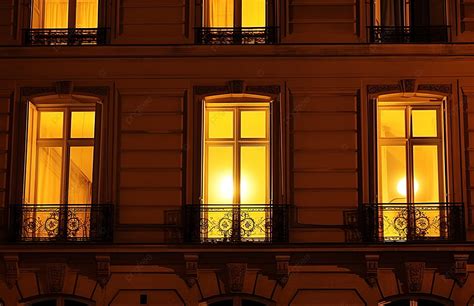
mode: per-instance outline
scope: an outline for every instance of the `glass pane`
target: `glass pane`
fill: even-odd
[[[72,112],[71,119],[71,138],[94,138],[95,126],[95,112],[90,111],[88,112]]]
[[[263,204],[268,203],[267,193],[268,187],[268,173],[269,171],[267,163],[267,150],[266,146],[241,146],[241,178],[240,187],[241,191],[240,200],[241,198],[240,204]]]
[[[208,138],[234,138],[234,120],[233,111],[208,111]]]
[[[64,302],[64,306],[87,306],[87,304],[80,302],[72,300],[67,300],[67,298]]]
[[[232,146],[215,146],[209,145],[208,148],[206,174],[205,197],[206,204],[233,204],[234,187],[234,183],[233,179],[234,175],[233,168],[234,159]]]
[[[92,199],[93,166],[93,161],[94,147],[70,147],[70,159],[69,180],[68,203],[73,204],[90,204]]]
[[[407,203],[406,197],[407,193],[406,184],[406,151],[405,146],[381,146],[379,159],[379,196],[381,196],[382,203]]]
[[[76,13],[76,28],[98,28],[98,0],[77,0]]]
[[[204,0],[204,17],[205,15],[204,26],[207,27],[233,27],[234,5],[234,0]]]
[[[62,148],[58,147],[42,147],[38,149],[36,185],[36,203],[41,204],[57,204],[61,202],[61,188],[62,166]]]
[[[241,138],[266,138],[266,130],[267,124],[266,115],[267,117],[266,111],[241,111]]]
[[[437,110],[412,110],[412,129],[413,137],[437,137]]]
[[[40,112],[40,138],[63,138],[63,128],[64,112]]]
[[[242,27],[266,27],[266,0],[242,0]]]
[[[56,300],[47,300],[49,301],[44,301],[33,303],[32,306],[55,306],[57,305]]]
[[[38,113],[35,107],[32,103],[29,103],[28,116],[28,121],[27,142],[26,147],[27,151],[25,173],[24,198],[23,202],[26,204],[35,204],[35,183],[36,171],[37,149],[36,144],[38,135]]]
[[[393,109],[379,109],[379,114],[380,118],[379,125],[380,123],[379,132],[380,137],[388,138],[393,137],[398,137],[405,138],[405,110]]]
[[[413,153],[415,193],[415,202],[423,202],[428,203],[439,202],[440,199],[439,194],[439,171],[438,148],[437,146],[429,145],[424,146],[413,146]]]
[[[32,28],[68,28],[68,10],[69,0],[33,0],[32,17]]]
[[[405,216],[406,216],[407,188],[406,183],[406,151],[405,146],[381,146],[379,153],[379,195],[383,204],[381,205],[383,221],[383,232],[384,240],[388,241],[393,240],[404,240],[406,237],[407,224]]]

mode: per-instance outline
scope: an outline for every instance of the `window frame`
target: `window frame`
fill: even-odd
[[[284,123],[286,106],[281,103],[280,86],[275,85],[265,86],[246,86],[237,80],[228,82],[228,86],[195,86],[193,98],[186,108],[187,121],[185,140],[186,145],[185,156],[186,177],[184,177],[183,200],[183,208],[186,214],[184,241],[196,243],[200,241],[199,211],[201,207],[202,171],[201,163],[194,162],[202,160],[202,155],[203,119],[204,99],[213,96],[225,97],[239,100],[242,96],[247,95],[246,101],[250,101],[247,96],[256,95],[273,101],[271,124],[273,125],[272,136],[274,141],[270,149],[273,155],[273,162],[270,166],[273,172],[272,194],[274,195],[272,205],[274,212],[273,217],[280,226],[273,226],[271,240],[266,242],[278,242],[285,243],[288,239],[288,219],[287,212],[290,207],[287,200],[290,188],[290,180],[286,175],[289,165],[287,160],[289,148],[285,145],[287,132],[287,127]],[[242,86],[242,90],[237,89]]]
[[[77,0],[68,0],[68,27],[63,30],[72,29],[76,29],[76,17]],[[97,28],[101,28],[105,26],[105,16],[106,0],[98,0],[98,17]],[[33,22],[33,14],[34,4],[33,4],[35,0],[29,0],[28,12],[29,12],[27,20],[27,24],[26,29],[42,29],[44,28],[33,28],[32,24]]]
[[[276,17],[277,15],[275,1],[277,0],[266,0],[266,22],[265,27],[276,27]],[[195,27],[200,28],[209,28],[204,23],[205,19],[204,2],[208,0],[196,0],[195,9],[196,20],[195,21]],[[233,0],[234,4],[233,28],[238,29],[242,28],[242,0]]]
[[[98,195],[98,181],[100,162],[100,145],[101,141],[100,137],[102,128],[101,121],[101,113],[102,109],[100,104],[89,103],[80,105],[76,102],[63,104],[46,101],[36,102],[30,101],[27,103],[32,103],[36,107],[38,114],[41,112],[50,112],[59,111],[63,112],[63,137],[59,138],[30,140],[26,134],[26,138],[25,147],[25,154],[28,154],[28,147],[31,141],[36,141],[35,147],[38,148],[44,145],[49,146],[61,147],[63,151],[62,157],[61,192],[60,205],[69,205],[68,191],[69,187],[70,155],[70,147],[93,146],[94,150],[93,155],[93,163],[92,182],[91,205],[97,203]],[[94,134],[94,138],[71,138],[71,114],[75,111],[95,111]],[[22,196],[22,203],[27,204],[25,200],[26,171],[28,171],[27,166],[27,157],[25,156],[24,170],[23,173],[24,184]],[[27,122],[29,122],[30,112],[26,113]],[[40,123],[40,119],[36,123],[38,129]],[[35,178],[35,185],[38,183]],[[90,203],[81,203],[85,205]],[[36,200],[35,203],[30,203],[36,205]]]

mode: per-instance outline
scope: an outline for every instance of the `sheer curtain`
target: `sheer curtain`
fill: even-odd
[[[32,23],[33,28],[68,28],[68,11],[69,5],[68,0],[34,0],[33,6],[33,10]]]
[[[98,28],[98,0],[77,0],[76,13],[76,28]]]
[[[380,0],[380,15],[381,21],[380,19],[381,26],[404,26],[404,0]]]
[[[233,27],[234,4],[234,0],[204,0],[204,27]]]

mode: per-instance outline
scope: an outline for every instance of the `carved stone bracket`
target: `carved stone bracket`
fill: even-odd
[[[245,82],[242,80],[233,80],[228,82],[228,89],[229,93],[234,94],[243,93],[245,89]]]
[[[247,269],[247,264],[245,263],[229,263],[226,265],[227,283],[228,291],[232,293],[233,292],[242,292],[244,282]]]
[[[406,283],[405,281],[408,291],[409,292],[420,292],[422,287],[425,266],[425,262],[406,262],[405,265],[406,279]]]
[[[450,279],[453,279],[455,282],[459,287],[463,287],[463,286],[467,280],[468,277],[467,264],[469,258],[469,254],[455,254],[454,257],[454,265],[451,270],[448,271],[446,276]]]
[[[74,85],[72,81],[59,81],[55,83],[56,93],[61,97],[68,96],[72,94],[74,90]]]
[[[265,95],[275,95],[279,94],[281,90],[279,85],[246,85],[244,81],[240,80],[232,80],[227,82],[227,86],[196,86],[194,89],[194,94],[204,96],[208,95],[227,94],[232,93],[230,94],[247,93]]]
[[[107,284],[109,280],[111,275],[110,266],[110,256],[96,256],[96,275],[97,281],[102,288]]]
[[[452,84],[417,84],[417,79],[403,79],[399,80],[398,84],[391,84],[367,85],[367,91],[369,95],[374,95],[394,93],[407,93],[426,92],[446,94],[452,94]]]
[[[194,254],[186,254],[184,255],[185,263],[185,272],[183,278],[188,286],[188,287],[192,287],[197,283],[198,275],[198,262],[199,256]]]
[[[364,279],[370,287],[374,287],[377,285],[378,279],[378,267],[380,255],[367,255],[365,256],[366,266],[366,270]]]
[[[9,289],[13,288],[18,280],[19,276],[19,257],[17,256],[4,256],[5,266],[5,280],[7,285]]]
[[[67,266],[63,263],[53,263],[51,264],[47,264],[46,267],[46,278],[47,288],[49,293],[61,293],[63,290],[66,271]]]
[[[289,266],[290,256],[275,256],[276,262],[276,275],[278,283],[283,287],[285,286],[288,281],[289,277]]]

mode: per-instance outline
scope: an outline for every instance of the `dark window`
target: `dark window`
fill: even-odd
[[[64,306],[87,306],[87,304],[80,302],[72,300],[65,300]]]
[[[224,300],[226,301],[221,301],[213,303],[212,303],[208,306],[233,306],[233,301],[231,300]]]
[[[265,304],[259,302],[248,300],[243,300],[242,302],[242,306],[265,306]]]

